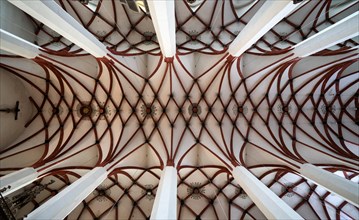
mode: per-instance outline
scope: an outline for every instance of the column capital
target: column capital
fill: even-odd
[[[169,159],[167,162],[166,166],[174,167],[175,165],[175,164],[173,159]]]
[[[174,57],[173,56],[171,57],[165,57],[164,60],[166,63],[173,63]]]
[[[235,59],[239,57],[234,56],[230,54],[229,54],[227,58],[226,59],[229,64],[231,62]]]
[[[234,157],[233,159],[232,157],[231,162],[234,167],[240,166],[240,163],[238,162],[237,161]]]

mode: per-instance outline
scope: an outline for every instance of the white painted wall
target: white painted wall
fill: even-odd
[[[28,17],[26,14],[16,7],[11,4],[6,0],[1,0],[0,3],[0,28],[20,37],[32,43],[34,43],[36,36],[34,33],[35,29],[35,25],[33,23]]]
[[[14,121],[15,115],[12,113],[6,113],[0,112],[0,151],[7,147],[20,136],[25,129],[24,125],[30,118],[32,114],[32,105],[28,98],[28,92],[21,81],[11,73],[3,69],[0,69],[0,108],[14,108],[17,100],[19,103],[20,112],[18,114],[18,120]]]

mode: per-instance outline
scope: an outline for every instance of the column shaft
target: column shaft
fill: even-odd
[[[0,49],[7,51],[16,55],[22,56],[22,57],[30,59],[34,58],[38,56],[40,52],[39,47],[27,41],[8,32],[2,29],[0,29]]]
[[[325,188],[329,191],[336,194],[359,208],[359,184],[356,183],[341,177],[330,172],[315,166],[309,163],[301,165],[300,172],[303,176],[321,186]]]
[[[10,4],[11,3],[28,14],[46,25],[61,35],[86,51],[96,57],[103,57],[107,55],[107,50],[105,46],[95,37],[54,1],[47,1],[33,0],[29,1],[9,0]]]
[[[232,174],[235,179],[248,195],[251,199],[262,212],[268,219],[287,219],[285,220],[293,219],[297,220],[300,219],[304,219],[296,212],[274,193],[265,185],[243,166],[238,166],[233,169]]]
[[[31,168],[24,168],[15,172],[9,174],[2,177],[0,177],[0,189],[10,186],[11,188],[6,190],[6,191],[1,195],[6,196],[15,191],[31,183],[36,180],[39,175],[39,174],[34,168],[30,167]]]
[[[342,42],[346,40],[350,39],[359,35],[359,28],[358,24],[359,16],[359,12],[356,12],[323,30],[303,41],[294,46],[294,52],[297,57],[305,57]]]
[[[254,44],[264,35],[292,11],[300,4],[294,5],[292,0],[281,0],[279,1],[267,0],[256,13],[251,19],[248,23],[230,45],[228,51],[232,56],[237,57],[244,53],[248,49]]]
[[[162,0],[150,0],[152,1],[147,1],[154,26],[156,33],[157,38],[159,42],[162,54],[166,57],[173,57],[176,52],[176,40],[175,29],[176,25],[175,20],[175,1],[171,0],[164,1]]]
[[[108,173],[106,169],[102,167],[96,167],[66,188],[56,195],[39,207],[29,214],[25,219],[64,219],[68,215],[94,190],[107,178]]]
[[[177,219],[177,171],[175,167],[166,166],[162,172],[161,177],[158,188],[156,193],[156,197],[154,203],[151,214],[151,219],[156,220],[160,219],[167,220],[173,220]]]

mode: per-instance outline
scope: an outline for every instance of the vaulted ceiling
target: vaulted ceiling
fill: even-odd
[[[113,60],[105,58],[95,58],[68,40],[30,16],[33,41],[49,55],[30,60],[2,51],[0,66],[1,74],[11,75],[22,82],[28,104],[20,103],[20,120],[25,129],[11,144],[0,147],[1,175],[25,167],[41,168],[46,174],[29,188],[56,180],[17,213],[19,217],[25,215],[94,167],[111,163],[115,168],[104,182],[69,215],[68,219],[149,219],[162,168],[167,164],[174,164],[178,171],[178,219],[263,219],[264,215],[260,211],[235,181],[228,170],[232,164],[242,164],[303,217],[307,219],[358,219],[358,208],[302,177],[295,170],[296,164],[290,161],[315,164],[354,182],[359,182],[358,171],[354,168],[358,157],[359,92],[358,87],[358,37],[351,39],[306,58],[291,58],[291,47],[358,10],[359,1],[306,1],[268,32],[243,55],[234,59],[228,55],[227,48],[265,1],[217,1],[205,0],[195,7],[183,0],[175,1],[177,55],[171,60],[165,59],[161,54],[150,14],[133,12],[116,0],[100,1],[95,9],[76,1],[60,0],[56,2],[107,47]]]

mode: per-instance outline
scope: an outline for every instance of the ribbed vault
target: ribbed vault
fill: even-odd
[[[37,181],[24,190],[56,180],[19,211],[18,215],[26,215],[94,167],[110,164],[113,169],[108,178],[69,215],[67,219],[149,219],[163,166],[174,165],[178,171],[178,219],[263,219],[264,215],[236,182],[230,172],[233,166],[242,164],[305,219],[357,219],[359,214],[358,208],[301,176],[297,171],[298,163],[311,163],[352,181],[359,182],[356,164],[358,157],[359,92],[358,87],[358,38],[353,38],[307,58],[293,58],[292,46],[352,13],[358,8],[358,1],[307,1],[267,33],[241,57],[233,58],[227,52],[228,46],[262,5],[264,1],[204,1],[194,12],[186,1],[176,1],[176,32],[177,54],[171,59],[162,56],[150,15],[143,12],[135,14],[117,1],[100,1],[95,11],[76,1],[58,0],[58,4],[111,50],[109,58],[96,58],[33,18],[35,41],[47,54],[31,60],[8,54],[1,54],[0,68],[18,78],[29,91],[29,99],[33,107],[31,118],[25,125],[25,131],[17,140],[0,152],[1,171],[3,175],[24,167],[36,167],[46,173]]]

